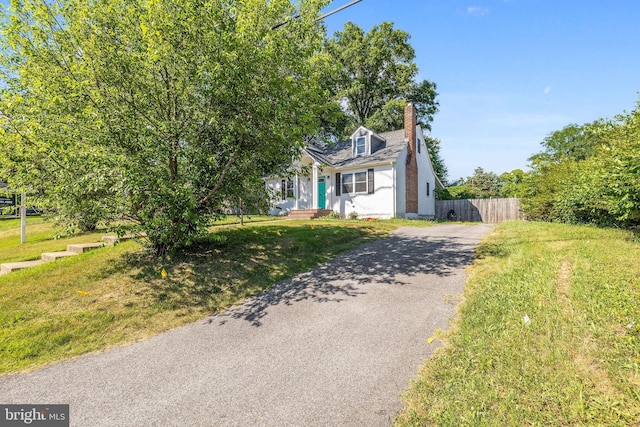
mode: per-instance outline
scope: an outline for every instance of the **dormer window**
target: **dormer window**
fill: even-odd
[[[368,156],[373,154],[380,149],[384,148],[386,143],[385,139],[379,136],[362,126],[361,126],[350,136],[351,146],[351,154],[352,158],[363,156]]]
[[[361,136],[356,139],[355,150],[355,157],[360,156],[365,154],[366,152],[366,140],[365,136]]]

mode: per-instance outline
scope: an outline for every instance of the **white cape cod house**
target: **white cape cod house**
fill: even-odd
[[[443,188],[434,171],[422,130],[416,123],[416,113],[414,104],[410,103],[405,107],[404,129],[377,134],[371,130],[361,126],[352,134],[350,139],[331,147],[307,146],[295,170],[306,171],[289,178],[270,177],[266,181],[266,186],[275,196],[269,214],[274,215],[287,215],[291,218],[310,218],[326,215],[333,211],[346,218],[354,211],[359,217],[384,218],[417,218],[432,219],[435,215],[435,188]]]

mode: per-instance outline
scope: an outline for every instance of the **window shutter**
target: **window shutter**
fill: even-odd
[[[427,182],[426,185],[426,195],[429,196],[430,196],[430,182]]]
[[[287,181],[286,180],[282,180],[281,183],[281,200],[286,200],[286,185]]]
[[[342,181],[341,180],[341,173],[336,173],[335,176],[335,182],[336,196],[340,196],[341,194]]]
[[[374,169],[368,169],[368,194],[373,194],[375,189],[374,186]]]

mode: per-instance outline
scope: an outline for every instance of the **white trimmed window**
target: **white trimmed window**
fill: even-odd
[[[360,156],[365,154],[366,152],[366,138],[363,136],[356,138],[355,151],[355,157]]]
[[[367,191],[367,176],[366,172],[357,172],[353,174],[354,176],[354,192],[357,193],[366,193]]]
[[[289,179],[290,180],[282,180],[281,183],[281,201],[285,201],[289,198],[294,198],[294,195],[293,180]]]
[[[373,169],[369,169],[367,170],[341,174],[342,188],[342,193],[351,194],[366,193],[370,194],[374,192],[374,176]]]

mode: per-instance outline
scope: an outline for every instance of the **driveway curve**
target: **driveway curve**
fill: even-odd
[[[61,363],[29,373],[0,376],[0,403],[69,404],[71,426],[387,426],[402,407],[400,396],[423,363],[438,345],[426,343],[436,329],[447,329],[463,290],[465,281],[464,268],[471,264],[474,248],[491,226],[446,224],[423,228],[401,227],[389,238],[369,243],[345,253],[313,270],[278,284],[271,289],[225,312],[156,336],[146,341]]]

